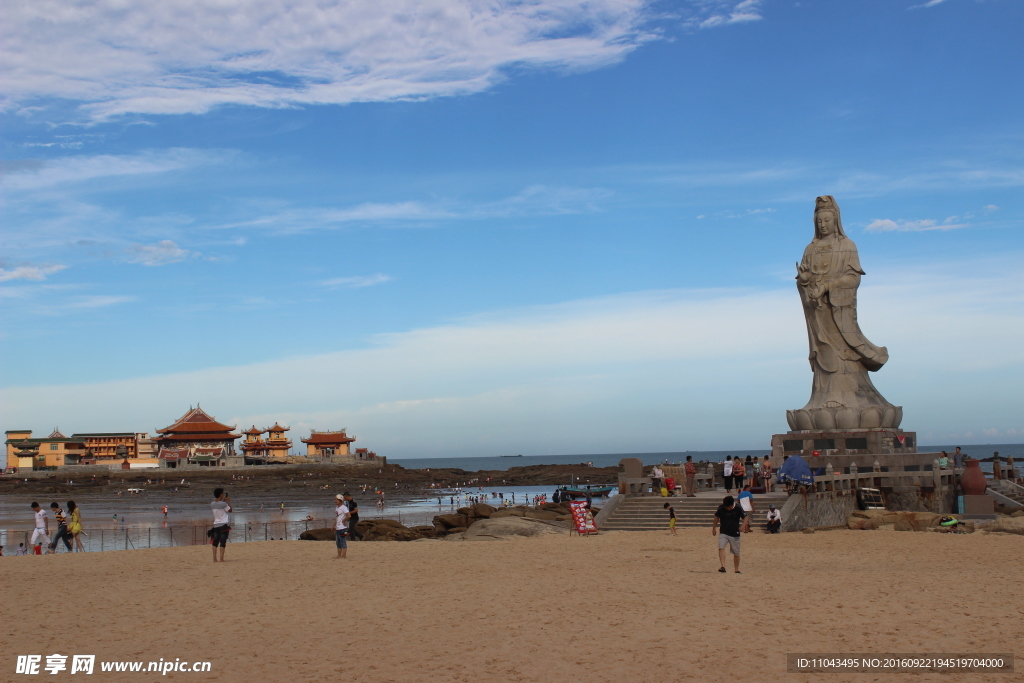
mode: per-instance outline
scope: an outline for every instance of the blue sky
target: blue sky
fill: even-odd
[[[866,271],[860,298],[861,327],[892,359],[873,379],[923,442],[1020,442],[1024,436],[1024,275],[1024,168],[1022,4],[1011,0],[680,1],[335,3],[300,0],[287,4],[107,2],[13,2],[3,30],[3,217],[0,260],[3,428],[153,431],[197,403],[229,424],[289,423],[295,431],[347,427],[366,446],[392,457],[634,451],[762,447],[809,394],[806,336],[792,275],[811,231],[814,196],[833,193]]]

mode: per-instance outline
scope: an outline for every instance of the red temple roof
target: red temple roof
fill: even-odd
[[[300,440],[304,443],[311,444],[331,444],[350,443],[355,441],[356,437],[351,437],[346,434],[346,430],[342,430],[331,432],[322,432],[312,431],[309,438]]]
[[[259,435],[263,433],[263,431],[258,429],[253,425],[250,430],[247,430],[241,433],[251,435]]]
[[[211,416],[197,406],[189,411],[170,426],[156,431],[165,436],[157,437],[154,441],[174,438],[181,439],[185,438],[234,439],[240,435],[230,433],[235,428],[218,422]],[[200,433],[203,437],[197,437]]]
[[[278,432],[282,433],[291,429],[289,428],[280,426],[276,421],[274,426],[265,431],[272,432]]]

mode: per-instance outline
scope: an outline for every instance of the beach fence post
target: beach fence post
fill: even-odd
[[[264,523],[264,536],[265,536],[264,540],[267,541],[268,539],[267,527],[267,523]]]
[[[146,546],[150,549],[152,548],[151,541],[151,533],[152,527],[147,527],[148,537],[148,546]]]

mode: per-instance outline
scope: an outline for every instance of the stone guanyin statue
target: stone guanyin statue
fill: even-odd
[[[862,274],[856,244],[844,234],[839,209],[832,195],[817,197],[814,215],[815,235],[797,266],[797,285],[805,316],[809,339],[809,360],[813,374],[812,394],[807,404],[801,409],[786,411],[791,430],[824,430],[874,428],[897,428],[902,420],[902,408],[889,403],[873,385],[867,372],[879,370],[888,360],[887,348],[873,345],[861,332],[857,319],[857,291]]]

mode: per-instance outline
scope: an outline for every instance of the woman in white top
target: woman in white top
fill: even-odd
[[[723,466],[723,474],[724,486],[727,493],[731,492],[733,480],[732,473],[733,469],[732,456],[728,455]]]
[[[336,512],[336,519],[335,532],[337,551],[337,555],[335,559],[345,559],[347,555],[347,539],[349,532],[348,525],[350,517],[350,512],[341,493],[335,496]]]

